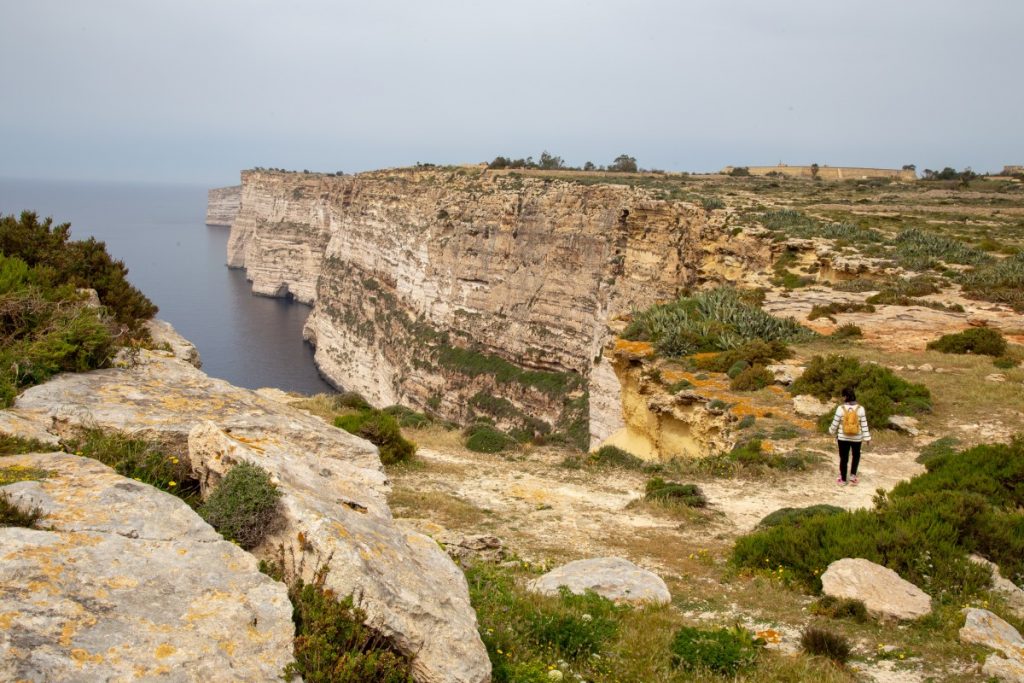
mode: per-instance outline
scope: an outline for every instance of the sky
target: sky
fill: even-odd
[[[572,164],[607,164],[623,152],[635,157],[642,168],[704,172],[730,165],[805,164],[933,168],[970,166],[981,173],[1024,162],[1024,76],[1021,69],[1024,3],[1019,0],[599,0],[288,0],[0,0],[0,177],[192,183],[214,186],[237,183],[239,170],[256,166],[351,172],[423,162],[443,164],[488,161],[498,155],[537,158],[544,149]]]

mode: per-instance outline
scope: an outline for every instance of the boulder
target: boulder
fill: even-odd
[[[603,597],[618,602],[668,604],[672,599],[664,581],[654,573],[641,568],[624,558],[608,557],[574,561],[554,569],[533,581],[527,587],[533,592],[548,595],[557,595],[563,585],[573,593],[581,594],[591,590]]]
[[[910,416],[902,415],[894,415],[889,417],[888,424],[895,429],[911,436],[916,436],[920,433],[918,420]]]
[[[44,514],[38,529],[0,527],[0,680],[78,681],[158,679],[169,681],[275,681],[293,657],[294,629],[286,587],[258,571],[257,559],[226,541],[180,499],[123,476],[97,461],[62,453],[5,456],[2,464],[42,470],[46,478],[7,485],[1,490],[20,507],[39,507]]]
[[[968,557],[973,562],[991,568],[993,585],[992,590],[1003,597],[1011,611],[1019,618],[1024,618],[1024,590],[1002,576],[997,565],[980,556],[972,554]]]
[[[928,615],[931,611],[931,598],[916,586],[904,580],[894,571],[862,558],[845,558],[831,563],[821,577],[823,594],[833,597],[861,600],[870,614],[877,617],[910,620]]]
[[[965,608],[965,625],[958,631],[961,642],[980,645],[997,651],[1006,657],[992,654],[985,660],[982,673],[1015,683],[1024,683],[1024,639],[1016,629],[1000,618],[987,610],[975,608]]]
[[[163,348],[171,353],[177,358],[187,362],[197,368],[201,367],[202,363],[197,349],[193,343],[180,335],[168,322],[156,319],[152,319],[146,323],[148,329],[155,348]]]
[[[793,397],[792,401],[794,411],[800,415],[814,417],[818,417],[833,411],[834,407],[823,402],[812,395],[803,394]]]
[[[787,386],[790,385],[803,374],[806,368],[803,366],[787,364],[771,364],[766,366],[767,370],[773,374],[774,383]]]
[[[142,351],[132,366],[62,376],[22,393],[12,412],[62,435],[87,425],[119,430],[162,440],[188,460],[205,493],[212,489],[233,465],[246,460],[267,470],[281,489],[284,525],[253,553],[266,560],[285,561],[285,570],[309,579],[320,564],[328,569],[324,586],[343,596],[351,594],[367,615],[367,624],[388,638],[402,652],[412,657],[413,672],[419,682],[477,683],[490,679],[490,663],[479,635],[464,576],[436,542],[418,533],[397,528],[385,500],[390,486],[374,446],[303,411],[209,377],[191,365],[161,352]]]

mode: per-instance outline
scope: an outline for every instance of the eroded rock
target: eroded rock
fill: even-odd
[[[618,602],[667,604],[672,600],[665,581],[651,571],[646,570],[623,558],[607,557],[574,561],[550,571],[529,584],[529,591],[547,595],[557,595],[563,585],[573,593],[581,594],[591,590],[603,597]]]
[[[902,415],[894,415],[889,417],[888,424],[892,427],[911,436],[916,436],[920,433],[918,420],[910,416]]]
[[[309,578],[322,562],[330,566],[325,585],[340,595],[354,594],[357,604],[367,612],[367,623],[391,639],[401,651],[412,656],[414,673],[419,681],[481,682],[489,678],[490,664],[479,635],[464,576],[435,542],[420,534],[403,531],[395,526],[385,498],[390,487],[373,445],[298,409],[209,377],[192,366],[159,352],[142,351],[134,366],[79,374],[66,374],[24,392],[13,409],[17,415],[62,435],[87,425],[161,438],[187,453],[204,489],[215,485],[234,463],[250,461],[269,471],[282,490],[285,526],[254,552],[268,560],[286,559],[287,567]]]
[[[983,673],[1014,683],[1024,682],[1024,639],[1016,629],[1000,618],[987,610],[975,608],[964,609],[965,617],[965,624],[959,631],[960,642],[976,644],[995,650],[1005,656],[991,655],[987,658],[983,667]]]
[[[968,557],[973,562],[988,567],[992,572],[993,591],[1001,595],[1006,601],[1008,607],[1019,617],[1024,618],[1024,591],[1014,583],[1003,577],[997,565],[990,561],[978,555],[973,554]]]
[[[163,347],[172,353],[174,357],[185,361],[197,368],[203,366],[197,349],[193,343],[182,336],[166,321],[154,319],[147,322],[146,326],[150,333],[154,346],[158,348]]]
[[[800,415],[814,417],[818,417],[832,411],[833,407],[821,401],[812,395],[802,394],[793,397],[792,402],[794,411]]]
[[[870,614],[877,617],[910,620],[925,616],[931,612],[931,598],[915,585],[903,579],[892,570],[862,558],[845,558],[831,563],[821,577],[823,593],[832,597],[862,600]]]
[[[171,681],[265,681],[277,679],[292,657],[293,623],[286,587],[259,572],[256,559],[222,538],[181,500],[147,485],[123,477],[99,462],[63,453],[13,455],[2,459],[5,466],[15,465],[48,471],[47,478],[8,485],[2,490],[19,505],[43,509],[42,529],[0,528],[0,680],[73,681],[157,679]]]

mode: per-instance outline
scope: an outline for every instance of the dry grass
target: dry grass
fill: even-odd
[[[467,501],[453,494],[437,491],[423,491],[400,487],[396,485],[389,497],[389,504],[396,516],[423,519],[428,519],[450,529],[465,530],[481,524],[488,519],[486,512]]]

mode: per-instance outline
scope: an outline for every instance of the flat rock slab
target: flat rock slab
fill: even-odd
[[[578,560],[554,569],[528,584],[532,592],[548,595],[557,595],[562,585],[577,595],[590,590],[605,598],[618,602],[668,604],[672,599],[665,582],[653,572],[641,568],[624,558],[611,557]]]
[[[997,651],[1005,656],[991,655],[985,660],[982,673],[1015,683],[1024,683],[1024,639],[1015,628],[988,610],[973,608],[964,609],[965,617],[965,625],[958,631],[961,642],[981,645]]]
[[[57,681],[91,681],[155,679],[170,681],[267,681],[277,679],[292,656],[294,630],[286,587],[259,572],[256,559],[222,538],[180,499],[122,476],[97,461],[61,453],[6,456],[1,464],[48,471],[46,479],[13,483],[1,489],[20,506],[42,508],[44,529],[0,528],[0,680]]]
[[[796,413],[803,416],[816,417],[832,412],[834,410],[834,406],[824,403],[812,395],[802,394],[793,397],[792,402],[793,408]]]
[[[400,529],[393,520],[385,497],[391,488],[374,446],[303,411],[208,376],[186,362],[162,352],[142,351],[130,367],[63,375],[26,391],[17,399],[13,413],[63,436],[89,425],[160,439],[188,458],[205,494],[212,490],[231,467],[246,460],[267,470],[282,492],[281,504],[286,523],[253,553],[266,560],[285,561],[285,573],[302,574],[308,581],[321,564],[329,568],[324,586],[342,596],[352,595],[366,613],[368,624],[392,640],[399,650],[412,657],[413,674],[422,682],[478,683],[490,679],[490,663],[479,635],[464,576],[436,542],[419,533]]]
[[[931,614],[931,598],[918,587],[902,578],[892,570],[862,558],[847,558],[832,562],[821,577],[823,593],[831,597],[861,600],[870,614],[876,617],[911,620]]]

